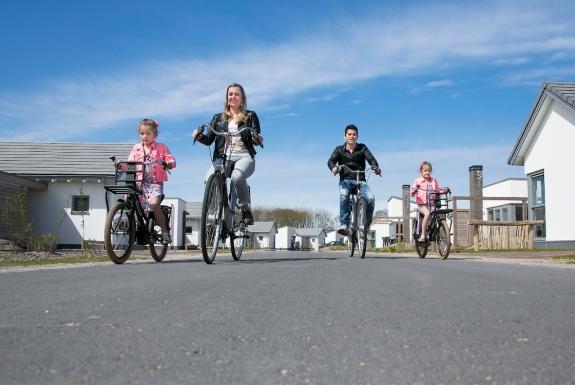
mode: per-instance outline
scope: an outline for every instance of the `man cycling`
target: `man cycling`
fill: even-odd
[[[344,133],[345,144],[336,147],[328,160],[327,164],[333,174],[340,172],[340,180],[339,184],[340,192],[340,226],[336,231],[342,235],[348,235],[348,229],[350,221],[350,192],[352,188],[358,185],[356,181],[356,174],[344,168],[340,170],[339,166],[345,165],[352,170],[359,170],[364,171],[366,159],[376,175],[380,175],[381,171],[377,161],[366,145],[361,143],[357,143],[358,137],[358,129],[355,125],[351,124],[345,128]],[[375,198],[368,186],[365,180],[365,174],[361,173],[359,175],[360,182],[358,187],[366,199],[366,212],[368,227],[371,223],[375,205]]]

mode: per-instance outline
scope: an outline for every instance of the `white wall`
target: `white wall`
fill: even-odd
[[[270,248],[274,248],[275,246],[275,234],[265,233],[249,233],[252,243],[254,247],[263,249]],[[260,237],[262,237],[262,240],[260,240]]]
[[[528,194],[527,189],[527,180],[509,179],[484,187],[482,193],[484,197],[523,197],[527,198]],[[520,204],[520,201],[499,200],[495,201],[487,200],[483,202],[483,219],[487,221],[487,209],[509,203],[515,203]]]
[[[283,227],[282,227],[277,230],[277,234],[275,236],[275,248],[282,249],[288,249],[290,245],[291,236],[295,236],[295,230],[293,227],[285,226]]]
[[[166,198],[162,201],[162,205],[168,206],[172,206],[172,212],[170,224],[171,231],[172,241],[171,247],[184,248],[186,242],[185,235],[184,212],[186,209],[186,201],[179,198]]]
[[[343,244],[344,239],[345,237],[340,234],[336,233],[338,232],[334,230],[327,233],[327,235],[325,239],[325,243],[333,242],[337,242]]]
[[[391,241],[396,239],[395,223],[390,222],[383,223],[372,223],[370,227],[370,231],[375,232],[375,247],[380,248],[384,247],[383,242],[383,238],[386,237],[390,238]]]
[[[575,232],[572,221],[573,210],[567,208],[568,200],[575,190],[575,181],[573,177],[573,146],[575,142],[575,112],[558,102],[554,101],[545,115],[534,140],[525,157],[524,170],[526,175],[539,171],[544,170],[545,187],[546,241],[556,241],[575,240]]]
[[[391,217],[402,217],[403,215],[403,202],[401,199],[393,197],[389,200],[387,205],[388,211],[388,216]],[[414,217],[414,215],[411,211],[415,210],[417,208],[417,204],[414,203],[410,201],[410,212],[410,216]]]
[[[80,245],[82,239],[89,240],[103,241],[106,213],[104,184],[114,182],[110,180],[98,184],[96,180],[83,183],[79,181],[68,183],[64,180],[58,180],[53,183],[48,183],[48,191],[29,191],[29,211],[34,233],[38,234],[55,233],[58,237],[58,244],[67,244]],[[71,214],[72,196],[81,194],[89,196],[90,213],[86,215]]]

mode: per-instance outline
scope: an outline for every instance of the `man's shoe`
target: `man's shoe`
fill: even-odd
[[[349,234],[348,227],[347,225],[343,225],[343,224],[337,229],[337,233],[341,235],[346,236]]]
[[[166,232],[162,233],[162,243],[165,244],[170,244],[172,241],[170,234]]]
[[[251,210],[248,209],[242,212],[242,219],[246,225],[253,225],[254,221],[254,219],[252,215]]]

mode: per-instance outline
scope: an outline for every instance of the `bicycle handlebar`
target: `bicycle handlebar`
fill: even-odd
[[[210,124],[206,123],[205,123],[198,127],[197,131],[199,135],[204,135],[204,131],[208,130],[212,131],[215,135],[227,137],[235,136],[239,136],[242,132],[247,131],[251,131],[252,135],[252,136],[257,135],[258,135],[253,128],[249,127],[245,127],[241,129],[237,132],[235,133],[231,133],[228,131],[223,132],[219,131],[216,131]],[[197,140],[199,140],[197,136],[195,139],[194,137],[194,145]],[[263,148],[263,143],[258,144]]]
[[[354,170],[349,167],[350,166],[344,165],[338,165],[337,167],[337,171],[334,175],[338,174],[341,170],[341,169],[345,169],[344,168],[353,173],[360,174],[362,173],[365,174],[369,171],[373,171],[375,174],[375,170],[379,170],[380,172],[379,174],[376,173],[376,175],[379,175],[381,177],[381,171],[379,168],[371,166],[368,170]]]

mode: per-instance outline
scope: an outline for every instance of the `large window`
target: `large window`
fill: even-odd
[[[530,176],[531,182],[531,211],[533,220],[545,220],[545,192],[544,173],[539,173]],[[535,225],[535,237],[541,239],[546,237],[545,224]]]
[[[77,196],[72,196],[72,201],[71,214],[78,215],[82,215],[89,214],[89,196],[85,195],[81,195]]]

